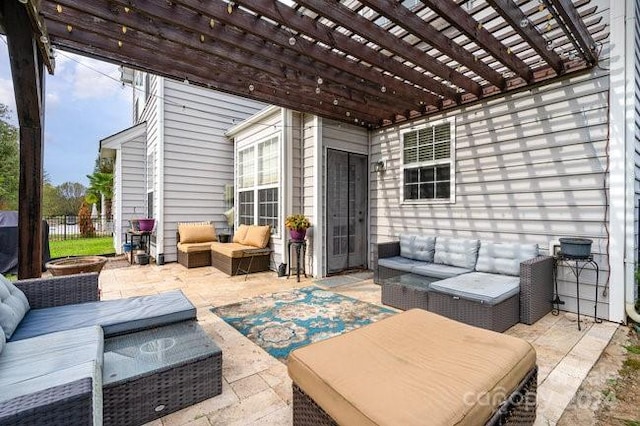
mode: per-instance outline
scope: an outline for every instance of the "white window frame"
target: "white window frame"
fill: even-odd
[[[152,209],[150,210],[155,210],[156,204],[156,195],[155,191],[156,175],[156,154],[155,150],[147,152],[146,161],[146,190],[147,200],[144,201],[147,205],[147,211],[148,217],[155,217],[155,211],[149,211],[148,201],[149,193],[152,193],[153,201]]]
[[[259,211],[260,203],[259,194],[261,190],[270,189],[277,189],[278,193],[278,202],[276,211],[277,225],[272,227],[271,234],[275,237],[279,236],[280,231],[283,221],[281,215],[283,199],[282,198],[283,194],[281,186],[282,176],[282,166],[281,139],[279,134],[275,134],[260,139],[243,147],[238,149],[237,154],[238,160],[241,154],[249,150],[253,150],[253,168],[252,172],[253,178],[253,185],[241,186],[241,180],[244,175],[244,171],[240,166],[239,160],[236,166],[237,173],[236,180],[236,199],[238,203],[238,220],[240,215],[240,210],[239,206],[240,200],[240,193],[244,192],[253,191],[253,224],[258,225],[260,209]],[[276,165],[276,181],[272,183],[260,184],[260,158],[259,154],[261,145],[274,141],[275,139]]]
[[[456,147],[456,133],[455,118],[453,117],[425,123],[419,126],[413,127],[403,130],[400,134],[400,138],[399,143],[401,154],[400,199],[401,204],[420,205],[447,204],[455,204],[456,200],[456,161],[455,157]],[[428,161],[417,162],[405,164],[404,157],[405,156],[404,141],[405,134],[416,132],[426,128],[438,126],[447,123],[450,125],[450,156],[448,160],[444,159]],[[443,164],[450,164],[450,194],[448,199],[405,199],[405,170],[423,167],[442,165]]]

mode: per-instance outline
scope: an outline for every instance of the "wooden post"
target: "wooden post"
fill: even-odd
[[[18,275],[19,279],[40,277],[42,272],[42,204],[44,105],[44,64],[37,47],[28,15],[24,5],[17,1],[2,1],[2,13],[6,32],[19,125],[20,153],[19,210],[18,234],[19,240],[18,263]]]

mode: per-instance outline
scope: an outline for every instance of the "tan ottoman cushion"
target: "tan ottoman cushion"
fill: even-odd
[[[181,242],[177,244],[177,249],[185,253],[189,253],[209,251],[211,250],[211,242],[199,243],[181,243]]]
[[[236,243],[223,243],[215,242],[210,244],[209,245],[210,249],[215,252],[219,253],[227,257],[234,258],[238,258],[242,257],[245,250],[254,250],[257,248],[252,246]]]
[[[342,335],[292,351],[288,360],[288,370],[292,380],[339,424],[378,425],[459,425],[484,424],[499,404],[514,390],[536,363],[536,354],[532,346],[524,340],[463,324],[423,310],[413,309]]]

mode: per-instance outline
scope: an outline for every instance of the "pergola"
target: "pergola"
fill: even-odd
[[[374,129],[519,90],[525,90],[574,73],[583,72],[597,65],[601,42],[608,34],[597,7],[589,0],[246,0],[4,0],[0,18],[8,42],[20,130],[20,173],[19,277],[39,277],[41,269],[41,209],[44,91],[44,68],[53,73],[55,65],[54,47],[109,61],[129,67],[301,111]]]

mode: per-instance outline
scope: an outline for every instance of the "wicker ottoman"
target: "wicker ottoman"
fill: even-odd
[[[292,352],[288,360],[288,370],[293,382],[293,425],[351,424],[368,425],[440,425],[515,424],[530,425],[535,421],[537,380],[536,355],[532,346],[524,340],[460,323],[420,309],[407,311],[339,336],[310,345]]]
[[[222,352],[195,321],[186,321],[167,326],[110,338],[105,341],[103,375],[103,420],[105,425],[140,425],[222,393]]]
[[[519,277],[477,272],[474,272],[443,280],[434,282],[430,285],[429,305],[427,310],[464,323],[499,332],[503,332],[514,325],[519,321],[519,293],[520,281]]]

